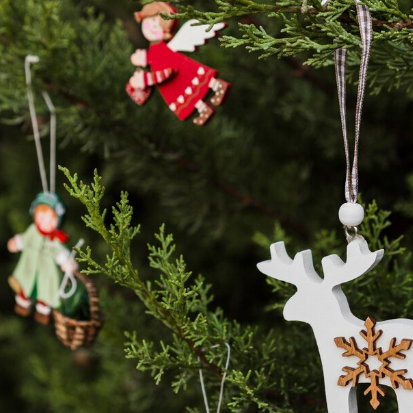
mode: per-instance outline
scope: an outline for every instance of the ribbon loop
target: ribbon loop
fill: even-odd
[[[347,50],[342,48],[335,51],[335,68],[341,120],[344,144],[346,164],[345,198],[347,202],[357,202],[358,188],[358,160],[361,118],[367,78],[368,63],[370,54],[372,37],[372,22],[368,6],[356,4],[356,7],[362,45],[362,53],[361,57],[355,119],[355,136],[353,162],[351,166],[350,159],[346,120],[346,80]]]
[[[39,128],[36,112],[33,89],[32,86],[32,78],[30,66],[32,64],[38,63],[40,61],[39,56],[27,55],[25,59],[25,74],[30,116],[32,125],[39,168],[43,192],[48,192],[55,193],[56,171],[56,110],[50,97],[46,91],[41,92],[50,113],[50,187],[48,186],[47,179]]]

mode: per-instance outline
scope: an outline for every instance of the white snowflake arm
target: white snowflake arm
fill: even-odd
[[[205,45],[207,39],[215,37],[218,31],[223,29],[227,25],[224,23],[218,23],[214,25],[209,31],[205,31],[208,29],[209,25],[203,25],[193,26],[194,23],[198,23],[198,20],[193,19],[186,22],[181,28],[178,32],[168,44],[168,46],[172,51],[191,52],[195,51],[197,46]]]

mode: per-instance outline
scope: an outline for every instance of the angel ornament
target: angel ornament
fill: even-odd
[[[165,20],[161,18],[160,13],[173,15],[178,12],[170,4],[162,2],[153,2],[143,7],[142,11],[135,13],[136,20],[142,23],[142,31],[145,38],[151,42],[149,50],[139,49],[131,56],[131,62],[138,68],[130,79],[126,86],[127,93],[137,104],[142,105],[149,98],[151,91],[151,86],[158,85],[159,90],[169,107],[180,120],[185,120],[197,109],[198,115],[193,121],[197,126],[202,126],[211,118],[215,111],[204,100],[210,89],[215,93],[210,102],[216,107],[222,104],[230,86],[228,82],[218,78],[218,72],[178,52],[194,52],[196,47],[205,44],[206,40],[215,36],[217,32],[225,27],[224,23],[215,24],[210,31],[206,31],[209,25],[193,26],[196,20],[188,20],[173,38],[173,33],[177,26],[178,20]],[[150,72],[140,69],[150,65]]]

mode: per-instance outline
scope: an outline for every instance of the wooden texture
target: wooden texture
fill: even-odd
[[[100,311],[99,300],[96,288],[90,279],[85,275],[75,271],[75,275],[85,286],[89,296],[90,316],[90,320],[82,321],[71,319],[55,309],[53,312],[55,323],[55,328],[56,334],[60,341],[66,346],[74,350],[80,347],[88,347],[93,344],[104,322]]]
[[[358,382],[359,376],[363,374],[368,378],[370,378],[371,384],[364,393],[366,395],[371,393],[371,398],[370,403],[375,410],[380,404],[378,396],[385,396],[385,392],[380,385],[380,380],[385,376],[389,376],[393,388],[396,389],[401,385],[406,390],[413,390],[413,381],[410,379],[405,379],[403,375],[407,373],[407,369],[402,369],[394,371],[389,366],[391,362],[390,358],[404,359],[405,355],[400,352],[409,350],[413,341],[409,339],[402,339],[400,344],[396,346],[396,337],[391,340],[388,350],[383,353],[382,348],[377,348],[377,342],[383,331],[374,332],[376,323],[370,316],[364,323],[366,330],[360,331],[360,335],[367,342],[367,348],[359,350],[355,337],[350,338],[349,344],[343,336],[335,339],[336,346],[346,350],[342,357],[356,356],[359,359],[357,368],[345,367],[342,370],[348,374],[340,376],[337,385],[344,386],[352,382],[353,388]],[[367,361],[372,358],[376,358],[380,364],[379,369],[371,369]]]
[[[371,395],[371,405],[376,408],[379,404],[379,396],[384,396],[383,385],[394,388],[400,413],[413,413],[413,400],[412,381],[404,376],[408,372],[413,373],[413,352],[409,350],[413,337],[413,321],[406,319],[391,320],[375,323],[370,317],[364,322],[353,315],[341,287],[343,283],[353,280],[368,272],[378,264],[383,255],[383,250],[370,252],[366,241],[362,237],[358,236],[347,245],[347,261],[343,262],[336,254],[323,258],[322,263],[324,278],[319,277],[313,266],[311,251],[307,250],[297,254],[293,260],[288,256],[283,242],[271,245],[271,260],[259,263],[258,267],[261,272],[276,279],[294,284],[298,290],[287,302],[284,309],[284,318],[289,321],[302,321],[311,325],[316,339],[322,363],[328,409],[328,413],[358,413],[355,386],[359,383],[368,383],[370,387],[364,392]],[[361,349],[355,337],[360,335],[365,346]],[[348,358],[347,363],[343,360],[343,356]]]

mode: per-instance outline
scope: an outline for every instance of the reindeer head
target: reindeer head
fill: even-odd
[[[343,262],[336,254],[323,258],[322,263],[324,279],[320,278],[314,270],[311,251],[307,250],[297,253],[293,261],[288,255],[283,241],[270,245],[271,260],[259,263],[258,268],[261,272],[273,278],[293,284],[297,287],[297,292],[286,304],[284,310],[284,319],[291,321],[302,321],[312,324],[316,317],[333,317],[337,311],[341,312],[343,305],[347,305],[346,299],[341,290],[341,284],[355,279],[372,269],[381,259],[384,251],[370,252],[366,241],[360,237],[349,243],[347,247],[347,263]]]

